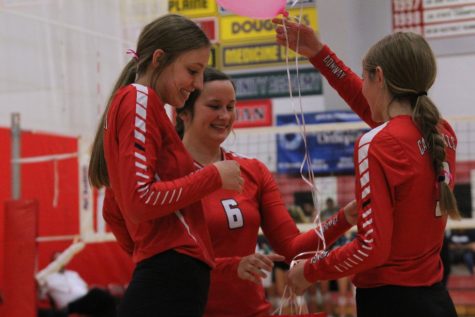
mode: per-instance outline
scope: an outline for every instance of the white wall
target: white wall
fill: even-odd
[[[443,56],[437,57],[438,69],[438,75],[436,81],[431,90],[430,95],[436,103],[444,116],[448,116],[475,115],[475,79],[473,78],[475,71],[475,52],[474,54]]]
[[[361,60],[369,47],[378,40],[392,31],[391,1],[371,0],[335,0],[329,1],[319,0],[317,4],[319,9],[320,27],[322,38],[337,54],[346,63],[357,73],[361,73]],[[473,80],[473,74],[475,70],[475,35],[433,40],[429,41],[436,55],[438,66],[438,74],[436,82],[429,92],[430,96],[435,102],[444,116],[475,115],[475,99],[472,94],[475,89],[475,80]],[[347,108],[343,100],[337,96],[331,87],[325,82],[324,87],[325,108],[330,109]]]
[[[133,0],[92,0],[70,1],[59,0],[43,1],[30,1],[13,0],[0,2],[0,100],[0,126],[10,126],[10,113],[21,112],[21,125],[23,129],[44,131],[72,135],[80,135],[86,142],[92,138],[96,129],[97,123],[117,77],[129,58],[125,53],[128,48],[135,48],[136,36],[145,23],[166,12],[166,1],[157,1],[148,7],[144,2],[137,3]]]
[[[292,98],[276,98],[272,100],[273,104],[273,114],[274,116],[282,114],[295,113],[293,112],[300,113],[301,109],[305,112],[312,112],[325,111],[325,100],[323,96],[303,96],[299,99],[297,95]]]
[[[63,0],[35,1],[9,0],[0,3],[0,126],[10,126],[10,112],[21,112],[23,129],[33,129],[73,135],[81,135],[87,142],[94,133],[98,120],[110,91],[120,71],[130,57],[124,54],[126,49],[135,47],[136,35],[145,23],[166,12],[166,1],[102,0],[67,1]],[[319,11],[320,27],[323,40],[359,74],[361,71],[361,58],[370,45],[391,31],[390,1],[372,0],[319,0],[317,4]],[[437,54],[439,69],[437,81],[430,93],[444,115],[475,115],[473,92],[475,87],[473,76],[475,68],[475,36],[431,41]],[[346,105],[324,81],[324,96],[302,97],[304,109],[310,111],[321,111],[327,109],[346,109]],[[273,100],[276,113],[292,112],[290,98],[278,98]]]

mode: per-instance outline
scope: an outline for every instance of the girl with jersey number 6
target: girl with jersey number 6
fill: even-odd
[[[356,142],[354,158],[355,166],[356,198],[359,212],[357,237],[351,242],[328,253],[322,253],[313,258],[297,264],[289,273],[289,284],[298,294],[317,280],[337,279],[344,276],[355,275],[353,281],[357,288],[356,293],[357,315],[365,317],[380,316],[390,317],[413,316],[451,317],[456,315],[453,303],[446,289],[441,283],[443,268],[439,254],[442,246],[447,217],[460,218],[452,190],[454,185],[456,136],[448,122],[441,118],[438,110],[427,94],[435,79],[436,73],[436,62],[430,47],[423,37],[413,33],[395,33],[384,38],[371,47],[363,60],[363,75],[362,79],[343,64],[327,46],[323,45],[311,28],[277,18],[272,21],[277,24],[276,33],[277,42],[282,45],[288,44],[291,49],[307,57],[358,115],[373,128]]]
[[[107,188],[103,211],[104,217],[121,245],[133,258],[137,265],[119,309],[119,316],[202,316],[208,293],[210,270],[214,265],[214,258],[200,199],[220,188],[235,192],[242,191],[243,182],[238,164],[234,161],[217,162],[197,171],[191,158],[184,147],[165,111],[164,105],[168,104],[176,108],[182,107],[191,93],[203,87],[203,75],[210,53],[210,42],[204,33],[194,22],[179,15],[165,15],[146,25],[140,35],[136,52],[131,50],[134,57],[125,67],[116,84],[99,126],[94,143],[90,163],[89,177],[93,186]]]
[[[204,75],[204,86],[202,90],[193,92],[183,108],[177,109],[177,130],[182,137],[184,145],[194,159],[196,167],[201,170],[217,162],[234,161],[239,163],[245,184],[241,193],[237,194],[225,189],[217,191],[203,199],[204,211],[216,257],[216,267],[211,274],[211,283],[205,317],[254,317],[270,315],[271,306],[265,299],[265,295],[261,280],[265,275],[263,271],[271,271],[274,261],[290,260],[301,252],[318,250],[323,244],[313,230],[301,234],[289,214],[283,202],[276,183],[267,167],[260,161],[225,150],[221,145],[230,134],[236,117],[236,95],[234,85],[228,76],[212,68],[207,68]],[[354,201],[343,208],[322,226],[327,245],[331,244],[337,237],[356,223],[356,206]],[[259,227],[261,227],[273,250],[282,255],[266,255],[255,253]]]

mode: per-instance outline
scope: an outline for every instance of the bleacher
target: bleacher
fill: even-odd
[[[468,275],[455,273],[450,275],[448,282],[447,287],[456,307],[457,312],[460,317],[475,317],[475,275]]]

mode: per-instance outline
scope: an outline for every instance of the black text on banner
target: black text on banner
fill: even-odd
[[[286,70],[247,74],[240,74],[232,75],[233,83],[234,81],[236,87],[237,97],[239,100],[248,99],[259,99],[289,96],[289,87],[288,78]],[[322,94],[322,83],[321,74],[312,68],[299,69],[300,91],[301,95],[317,95]],[[297,76],[295,72],[291,72],[291,82],[293,94],[296,96],[298,93],[298,87]]]

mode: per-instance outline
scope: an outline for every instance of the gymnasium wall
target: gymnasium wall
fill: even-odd
[[[142,26],[154,18],[167,12],[167,1],[106,0],[102,1],[34,1],[12,0],[0,2],[0,41],[8,44],[0,50],[0,60],[9,62],[0,64],[0,125],[9,126],[10,112],[20,112],[22,116],[22,126],[27,129],[36,129],[58,133],[80,135],[85,143],[90,144],[100,115],[118,74],[129,58],[125,53],[126,49],[135,47],[136,38]],[[343,60],[357,72],[361,72],[361,59],[370,45],[392,31],[391,1],[369,0],[333,0],[329,1],[318,1],[319,25],[324,42],[328,43]],[[472,73],[475,66],[475,36],[461,36],[430,41],[436,53],[439,70],[437,80],[430,94],[445,116],[452,115],[453,109],[457,109],[457,115],[475,115],[471,94],[473,87]],[[346,105],[323,80],[323,95],[310,96],[303,99],[304,108],[313,111],[346,109]],[[291,112],[290,98],[273,98],[278,113]]]
[[[78,157],[68,159],[27,164],[21,164],[21,199],[33,199],[38,200],[37,230],[40,241],[36,244],[38,248],[37,265],[35,270],[39,271],[49,263],[54,252],[66,249],[71,243],[74,236],[79,236],[79,176]],[[86,248],[71,261],[68,267],[78,271],[83,278],[90,284],[105,285],[112,283],[125,284],[129,279],[133,265],[128,257],[118,246],[115,242],[96,242],[87,244]],[[21,157],[25,158],[70,153],[78,153],[78,138],[74,137],[37,132],[23,131],[21,137]],[[10,155],[11,151],[10,130],[6,128],[0,128],[0,189],[0,201],[1,205],[0,218],[0,237],[4,234],[3,222],[4,202],[11,198],[11,174]],[[6,265],[15,265],[8,262],[8,258],[0,257],[0,279]],[[57,186],[55,186],[55,172],[57,176]],[[0,256],[2,253],[3,245],[0,245]]]

